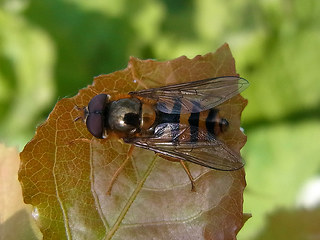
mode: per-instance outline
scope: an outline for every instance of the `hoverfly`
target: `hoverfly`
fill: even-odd
[[[228,119],[219,117],[219,112],[215,107],[243,91],[249,86],[248,80],[235,76],[224,76],[156,88],[130,92],[124,97],[112,100],[108,94],[99,94],[92,98],[84,111],[87,129],[95,137],[100,139],[107,138],[109,134],[116,136],[125,142],[141,148],[151,150],[167,159],[175,159],[181,162],[189,177],[194,188],[193,178],[183,161],[187,161],[217,170],[232,171],[243,167],[242,158],[219,139],[218,136],[229,128]],[[110,193],[112,185],[120,170],[112,180],[108,192]]]

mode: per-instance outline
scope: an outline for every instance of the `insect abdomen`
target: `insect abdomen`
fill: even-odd
[[[219,114],[219,110],[215,109],[211,109],[208,111],[208,115],[205,121],[206,123],[206,128],[209,133],[215,135],[213,136],[217,136],[226,131],[229,125],[228,121],[225,119],[220,117]]]
[[[227,130],[229,125],[227,120],[219,116],[219,109],[211,109],[206,111],[196,113],[184,114],[171,114],[160,112],[158,114],[158,124],[168,124],[166,131],[169,131],[173,142],[190,142],[194,143],[205,140],[209,138],[216,137]],[[186,127],[184,126],[188,126],[188,130],[184,132],[183,131]],[[169,135],[168,132],[165,134]]]

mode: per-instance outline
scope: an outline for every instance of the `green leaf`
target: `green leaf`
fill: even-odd
[[[275,126],[257,128],[254,132],[248,132],[249,137],[244,156],[247,161],[246,167],[247,179],[250,184],[245,193],[245,202],[244,206],[245,212],[251,212],[253,217],[247,222],[245,230],[240,233],[240,239],[249,239],[255,235],[263,228],[268,214],[276,209],[283,208],[290,208],[295,207],[297,196],[304,183],[318,172],[320,160],[318,144],[312,144],[317,142],[320,135],[320,126],[318,121],[310,121],[303,123],[296,123],[288,124],[280,123]]]
[[[265,227],[261,233],[254,239],[259,240],[267,240],[271,239],[276,240],[288,239],[295,240],[299,240],[318,239],[320,235],[319,223],[320,219],[320,209],[300,209],[284,210],[282,209],[269,215],[267,219],[267,223]]]
[[[52,68],[54,57],[52,44],[46,34],[28,23],[22,18],[12,14],[0,11],[0,85],[0,113],[1,117],[0,132],[0,137],[6,139],[7,143],[15,145],[20,144],[24,144],[31,135],[33,131],[32,130],[36,120],[45,108],[52,100],[54,92]]]

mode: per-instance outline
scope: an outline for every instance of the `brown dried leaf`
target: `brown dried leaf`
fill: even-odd
[[[161,62],[131,58],[127,69],[96,77],[93,85],[81,90],[77,96],[59,101],[45,123],[37,129],[35,137],[27,145],[21,154],[21,164],[19,176],[23,189],[25,202],[32,204],[35,208],[36,218],[45,239],[171,239],[235,239],[236,234],[243,225],[242,196],[245,185],[244,170],[229,172],[214,171],[194,164],[189,164],[192,174],[196,179],[196,192],[191,192],[189,179],[179,164],[162,159],[150,151],[135,148],[132,160],[121,173],[114,184],[111,197],[106,195],[107,187],[113,175],[124,160],[130,146],[119,141],[101,140],[94,139],[81,121],[73,122],[79,113],[74,107],[87,105],[91,98],[98,93],[107,93],[113,96],[117,94],[142,89],[141,83],[147,88],[220,76],[236,75],[234,60],[226,43],[216,52],[190,59],[181,57],[171,61]],[[220,111],[232,124],[232,130],[223,140],[232,148],[237,151],[245,144],[246,138],[239,129],[241,113],[247,102],[239,95],[219,106]],[[92,141],[73,140],[88,138]]]

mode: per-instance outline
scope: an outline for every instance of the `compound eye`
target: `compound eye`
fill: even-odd
[[[104,108],[110,97],[109,95],[105,94],[100,94],[98,95],[97,95],[91,99],[88,105],[88,112],[91,113],[96,112],[100,112],[104,110]]]
[[[104,116],[105,114],[105,109],[106,105],[109,100],[110,96],[106,94],[100,94],[98,95],[97,95],[91,99],[88,105],[88,111],[86,121],[86,125],[88,130],[94,137],[99,138],[104,138],[106,137]]]
[[[89,114],[86,120],[86,125],[88,130],[94,137],[102,139],[103,138],[104,128],[104,124],[103,115],[99,114],[97,114],[91,113],[93,114]]]

